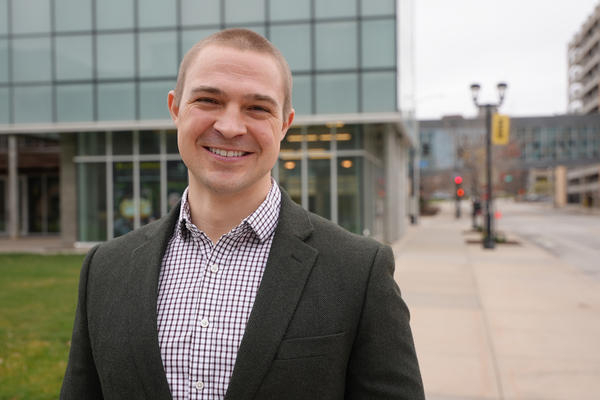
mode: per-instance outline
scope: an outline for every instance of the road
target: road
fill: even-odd
[[[496,225],[499,231],[514,235],[534,243],[555,255],[574,267],[579,268],[585,273],[600,279],[600,213],[591,213],[571,208],[563,209],[555,209],[551,204],[543,203],[519,203],[507,200],[497,200],[494,208],[502,214]]]

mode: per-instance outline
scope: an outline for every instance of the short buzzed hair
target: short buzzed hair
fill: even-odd
[[[279,50],[267,39],[255,32],[247,29],[237,28],[233,28],[217,32],[198,42],[186,53],[180,65],[174,95],[174,103],[178,106],[182,97],[187,70],[192,62],[196,59],[197,55],[206,47],[212,45],[217,45],[229,47],[240,50],[252,51],[265,54],[272,56],[277,63],[283,80],[284,99],[283,110],[283,115],[286,119],[292,108],[291,100],[292,86],[292,76],[289,65]]]

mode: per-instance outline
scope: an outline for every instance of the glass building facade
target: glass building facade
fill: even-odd
[[[60,165],[49,167],[42,163],[36,167],[48,175],[44,188],[59,181],[62,207],[55,207],[63,225],[72,219],[62,215],[73,208],[74,230],[47,222],[61,232],[66,229],[75,241],[90,242],[108,240],[166,214],[186,186],[186,170],[177,153],[176,136],[166,106],[166,93],[175,86],[179,61],[194,43],[223,28],[244,27],[266,36],[280,49],[290,64],[294,78],[293,103],[298,118],[282,146],[281,158],[272,173],[297,202],[357,233],[391,239],[398,236],[400,227],[384,228],[385,214],[401,196],[400,207],[408,207],[403,194],[393,195],[408,177],[399,175],[395,162],[408,163],[406,147],[414,146],[417,136],[411,117],[411,73],[408,67],[400,80],[400,64],[411,65],[411,1],[377,0],[45,0],[0,0],[0,137],[4,136],[4,147],[0,141],[0,202],[4,212],[0,217],[0,231],[9,232],[9,214],[15,203],[22,209],[24,201],[21,189],[16,202],[9,170],[16,165],[17,176],[28,173],[21,156],[11,162],[9,136],[32,137],[41,143],[60,143]],[[22,156],[23,148],[18,140],[16,154]],[[40,233],[54,232],[49,227]]]

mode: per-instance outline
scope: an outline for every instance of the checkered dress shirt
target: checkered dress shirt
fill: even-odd
[[[273,184],[264,202],[250,215],[215,244],[191,222],[187,191],[183,193],[179,220],[166,249],[160,272],[157,305],[158,337],[163,364],[173,399],[208,400],[224,399],[233,370],[237,354],[265,267],[279,216],[281,193],[276,183]]]

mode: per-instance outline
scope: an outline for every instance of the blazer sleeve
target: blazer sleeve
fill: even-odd
[[[425,396],[411,331],[409,324],[409,310],[400,295],[400,291],[393,277],[394,267],[393,252],[389,246],[380,246],[374,258],[368,282],[360,322],[349,362],[346,384],[346,399],[424,400]]]
[[[97,246],[90,250],[83,263],[80,275],[78,300],[72,336],[71,345],[68,363],[60,395],[60,400],[103,399],[101,387],[95,365],[90,342],[87,319],[87,311],[86,296],[89,271],[92,259],[98,247]]]

